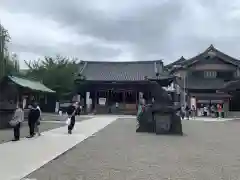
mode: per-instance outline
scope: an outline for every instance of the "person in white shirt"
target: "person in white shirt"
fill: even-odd
[[[16,110],[12,119],[10,122],[10,124],[13,128],[14,132],[14,139],[11,141],[19,141],[20,137],[20,128],[21,124],[24,120],[24,112],[22,108],[22,104],[20,103],[18,103]]]
[[[37,136],[41,136],[40,129],[39,130],[40,122],[42,119],[42,113],[40,108],[38,104],[37,108],[40,112],[40,114],[39,118],[36,123],[35,126],[35,132],[39,135]]]

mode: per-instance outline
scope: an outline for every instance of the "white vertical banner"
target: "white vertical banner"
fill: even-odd
[[[56,102],[55,107],[55,112],[58,113],[60,105],[60,103],[58,102]]]
[[[77,102],[80,102],[81,98],[81,95],[78,94],[77,97]]]
[[[190,102],[191,108],[193,105],[196,109],[196,98],[195,97],[191,97]]]
[[[91,103],[90,100],[91,102],[90,97],[90,92],[86,92],[86,102],[87,110],[89,110],[91,106]]]
[[[23,105],[23,108],[24,110],[27,103],[27,101],[25,97],[23,99],[23,103],[22,101]]]

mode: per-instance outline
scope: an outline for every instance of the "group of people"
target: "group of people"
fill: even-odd
[[[223,108],[221,104],[217,104],[217,105],[206,106],[202,105],[201,108],[197,109],[196,108],[193,104],[190,109],[188,105],[184,106],[182,106],[181,109],[180,114],[182,119],[184,119],[186,117],[188,120],[190,117],[194,118],[196,117],[198,113],[197,111],[199,111],[202,115],[202,116],[206,117],[210,115],[212,116],[210,117],[217,117],[219,118],[224,117],[223,112],[224,114]]]
[[[193,104],[190,109],[188,105],[184,106],[182,106],[180,111],[180,115],[183,120],[185,117],[189,120],[190,117],[195,118],[196,116],[196,108]]]
[[[29,107],[30,108],[28,116],[29,136],[26,137],[29,138],[33,138],[36,134],[39,136],[41,135],[39,127],[40,126],[40,122],[42,119],[41,110],[37,103],[33,101]],[[20,131],[21,125],[24,120],[24,114],[23,107],[21,103],[17,103],[17,107],[14,114],[12,119],[10,122],[10,124],[13,128],[14,135],[14,139],[11,141],[19,141],[20,139]],[[80,114],[80,107],[78,102],[75,102],[69,106],[67,111],[68,117],[70,121],[68,125],[68,133],[71,134],[75,124],[75,116],[79,114]]]
[[[33,102],[30,106],[30,108],[28,116],[29,135],[27,138],[31,138],[35,136],[35,134],[41,135],[39,128],[41,118],[41,110],[39,106],[38,106],[36,102]],[[20,131],[21,125],[24,120],[24,114],[23,107],[21,103],[17,103],[17,107],[14,114],[12,119],[10,122],[10,124],[13,128],[14,133],[14,137],[13,141],[19,141],[20,137]]]

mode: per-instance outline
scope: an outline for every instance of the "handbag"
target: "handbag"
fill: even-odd
[[[70,125],[71,121],[71,118],[68,117],[66,121],[66,124],[69,125]]]
[[[68,125],[70,125],[71,121],[71,117],[74,116],[76,112],[76,108],[71,115],[72,116],[67,118],[67,119],[65,123]]]
[[[15,120],[11,120],[10,122],[9,120],[9,124],[13,127],[14,127],[19,123]]]

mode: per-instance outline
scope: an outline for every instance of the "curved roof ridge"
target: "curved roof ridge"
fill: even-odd
[[[118,63],[119,64],[124,63],[122,64],[127,63],[150,63],[159,62],[163,62],[163,60],[161,59],[159,60],[144,60],[140,61],[142,60],[134,61],[88,61],[90,60],[87,61],[83,60],[80,62],[85,63],[89,63],[87,64],[91,63],[89,64],[94,63],[101,63],[99,64],[106,63],[113,63],[111,64]]]

